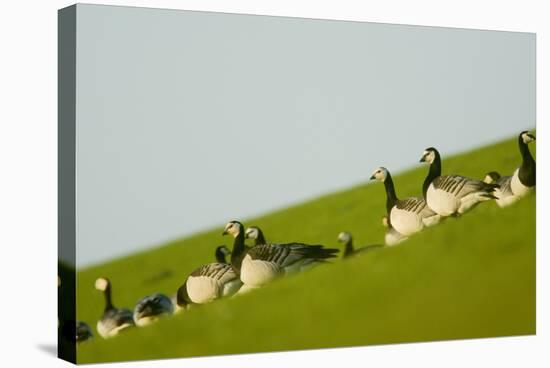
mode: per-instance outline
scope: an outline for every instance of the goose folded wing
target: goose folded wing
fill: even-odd
[[[136,306],[135,310],[139,312],[143,311],[146,307],[150,307],[166,309],[170,309],[171,303],[169,298],[162,294],[157,293],[140,300]]]
[[[133,322],[133,314],[130,310],[126,309],[113,309],[106,312],[102,320],[102,321],[107,329],[113,329],[129,323],[132,324]]]
[[[300,243],[288,243],[286,244],[266,244],[253,247],[248,251],[248,255],[254,260],[258,259],[266,262],[270,262],[284,268],[289,266],[297,262],[308,259],[315,260],[320,260],[334,257],[338,250],[325,248],[321,245],[308,245]]]
[[[491,192],[495,188],[500,186],[497,184],[488,184],[482,181],[472,179],[458,175],[447,175],[445,176],[441,176],[435,179],[433,183],[434,187],[454,195],[457,197],[463,197],[476,192]]]
[[[199,276],[208,277],[214,279],[223,284],[224,284],[238,278],[238,276],[233,269],[230,264],[218,263],[211,263],[202,266],[195,270],[190,276],[193,277],[201,277]]]
[[[500,187],[499,189],[504,196],[509,196],[513,195],[513,192],[511,186],[512,176],[504,176],[506,177],[501,177],[497,182],[497,183]]]
[[[397,209],[403,210],[409,212],[420,214],[425,217],[426,216],[434,215],[436,213],[427,206],[426,202],[423,198],[415,197],[409,197],[409,198],[398,200],[395,205]]]

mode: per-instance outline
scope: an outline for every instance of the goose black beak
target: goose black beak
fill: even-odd
[[[527,135],[534,141],[536,140],[536,137],[534,135],[530,134]]]
[[[425,161],[425,157],[420,157],[422,158],[418,161],[421,163],[424,163]]]
[[[375,176],[373,174],[370,178],[370,180],[375,180]]]
[[[229,234],[228,233],[225,229],[222,233],[222,236]]]

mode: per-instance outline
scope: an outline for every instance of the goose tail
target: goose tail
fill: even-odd
[[[308,246],[303,249],[303,254],[309,258],[317,260],[323,260],[332,258],[336,257],[340,250],[333,248],[326,248],[321,245],[314,245],[312,246]]]

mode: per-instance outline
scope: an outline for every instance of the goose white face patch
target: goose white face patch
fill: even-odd
[[[234,237],[236,237],[241,231],[241,227],[239,223],[233,222],[231,222],[227,224],[224,230],[226,233],[230,234]]]
[[[383,167],[380,167],[374,171],[371,177],[379,181],[384,182],[387,177],[387,169]]]
[[[425,150],[422,157],[424,161],[430,164],[432,164],[435,159],[435,153],[432,151]]]
[[[341,232],[338,236],[338,240],[341,242],[346,243],[350,241],[351,239],[351,235],[349,233],[345,232]]]
[[[106,279],[102,278],[98,278],[95,283],[95,287],[97,290],[104,291],[106,290],[108,285],[108,281]]]
[[[248,228],[245,234],[246,238],[253,239],[257,239],[259,235],[258,230],[259,229],[253,228]]]
[[[522,138],[523,142],[527,144],[535,140],[532,134],[531,134],[527,132],[522,134]]]

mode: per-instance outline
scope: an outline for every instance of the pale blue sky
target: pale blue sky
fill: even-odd
[[[77,265],[89,265],[222,224],[231,219],[249,217],[368,180],[373,168],[382,164],[396,171],[413,166],[424,148],[433,144],[448,154],[506,137],[535,125],[535,36],[531,34],[258,16],[89,5],[77,6]]]

